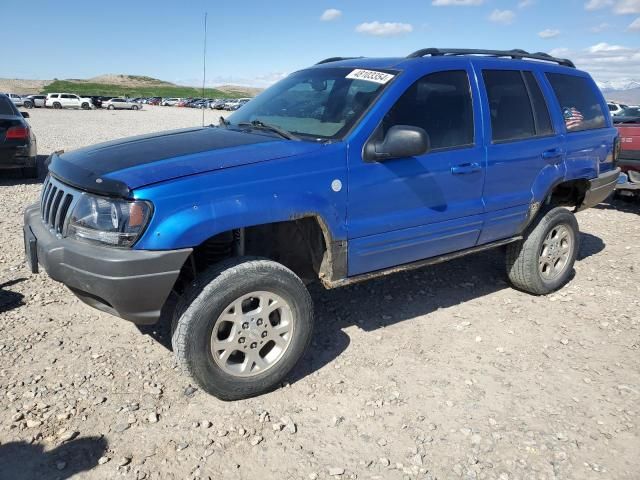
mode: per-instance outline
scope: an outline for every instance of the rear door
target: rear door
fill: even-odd
[[[589,76],[576,71],[574,74],[547,72],[546,77],[554,94],[556,102],[556,107],[564,120],[564,143],[566,152],[567,172],[567,180],[578,178],[594,178],[600,173],[613,168],[610,155],[613,151],[613,145],[618,132],[613,128],[611,117],[606,113],[608,109],[604,100],[595,83]]]
[[[540,87],[540,79],[531,69],[514,69],[509,65],[495,67],[497,62],[492,62],[478,71],[479,82],[483,85],[482,92],[484,108],[484,119],[487,156],[486,180],[483,194],[486,208],[485,224],[478,243],[482,244],[510,237],[518,233],[528,217],[529,210],[534,198],[533,188],[539,175],[548,175],[554,178],[564,175],[562,140],[554,129],[546,100]]]
[[[439,64],[438,72],[428,73],[422,70],[419,77],[400,83],[377,105],[379,120],[370,120],[369,128],[357,136],[349,145],[348,274],[353,275],[416,261],[475,246],[481,230],[483,215],[482,191],[485,173],[485,159],[481,133],[474,119],[480,116],[478,94],[469,63],[458,60]],[[363,145],[373,136],[383,138],[386,132],[394,125],[407,125],[423,128],[430,137],[431,151],[419,156],[367,163],[363,158]]]

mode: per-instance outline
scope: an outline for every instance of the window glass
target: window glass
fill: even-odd
[[[71,95],[66,94],[62,94],[61,97],[62,98],[63,98],[67,99],[72,98]]]
[[[586,78],[571,75],[552,73],[547,73],[547,77],[553,89],[561,108],[564,118],[567,131],[572,132],[601,128],[606,126],[605,119],[599,97],[592,82]]]
[[[491,116],[492,138],[494,142],[523,139],[535,136],[535,123],[532,109],[528,94],[520,71],[502,70],[483,70],[483,76],[487,92]]]
[[[523,74],[532,104],[536,131],[536,135],[541,136],[552,135],[554,132],[551,122],[547,104],[536,79],[532,72],[528,71],[524,71]]]
[[[616,109],[616,107],[614,105],[608,104],[609,111],[615,111]]]
[[[13,103],[7,97],[1,96],[0,97],[0,115],[12,115],[12,116],[17,114],[13,106]]]
[[[400,98],[385,116],[382,123],[382,134],[385,135],[392,126],[404,125],[423,128],[429,136],[432,150],[438,149],[468,146],[474,143],[473,113],[472,100],[468,76],[465,70],[434,73],[426,76],[414,83]]]
[[[395,74],[384,72],[371,72],[387,79],[361,79],[353,75],[360,70],[349,68],[326,68],[322,67],[299,71],[280,81],[254,99],[233,101],[245,106],[228,118],[231,129],[243,124],[257,121],[277,126],[298,135],[324,139],[341,137],[357,122],[382,90],[393,78]]]

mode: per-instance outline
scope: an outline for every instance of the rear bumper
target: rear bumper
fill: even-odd
[[[28,167],[34,167],[36,164],[36,157],[31,155],[31,149],[29,145],[25,146],[20,146],[8,148],[0,148],[0,170],[5,169],[12,169]]]
[[[577,210],[579,211],[593,207],[604,200],[614,191],[620,172],[620,167],[604,173],[589,181],[590,185],[586,192],[582,203]]]
[[[38,203],[26,208],[24,219],[25,246],[28,259],[34,273],[38,272],[38,265],[42,266],[51,278],[68,286],[79,299],[93,307],[138,324],[153,324],[159,319],[161,310],[180,272],[182,266],[192,250],[190,249],[163,251],[152,251],[110,248],[89,244],[66,238],[61,238],[51,233],[41,220]]]

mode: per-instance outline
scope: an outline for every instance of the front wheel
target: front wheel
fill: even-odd
[[[32,109],[34,106],[34,104],[30,101],[25,101],[24,103],[24,107],[28,109]]]
[[[291,370],[301,357],[310,341],[313,323],[313,309],[311,297],[300,278],[284,266],[269,260],[243,257],[227,260],[203,273],[183,295],[176,308],[172,337],[173,349],[181,365],[205,391],[223,400],[243,399],[264,393],[276,387]]]
[[[89,110],[90,109],[90,105],[88,103],[84,102],[83,104],[82,102],[81,108],[85,110]]]
[[[112,105],[108,105],[107,109],[110,110],[114,110],[114,106]]]
[[[557,207],[541,213],[534,222],[525,232],[523,240],[507,245],[507,270],[510,281],[517,288],[536,295],[542,295],[550,293],[564,286],[570,279],[579,247],[579,227],[574,214],[562,207]]]

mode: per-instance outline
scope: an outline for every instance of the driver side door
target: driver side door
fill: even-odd
[[[453,69],[427,74],[402,91],[368,138],[364,137],[349,147],[348,254],[348,275],[351,276],[417,261],[475,246],[481,232],[484,212],[482,195],[486,166],[486,159],[480,125],[479,93],[473,79],[469,65],[462,69],[457,61]],[[427,153],[415,157],[390,159],[382,161],[367,161],[362,154],[365,144],[375,138],[382,139],[391,126],[405,125],[423,128],[429,136],[431,147]]]

